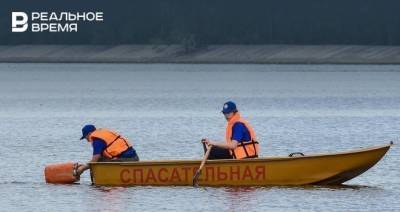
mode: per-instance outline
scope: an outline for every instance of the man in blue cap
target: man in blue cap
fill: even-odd
[[[93,150],[93,154],[92,158],[90,162],[107,161],[138,161],[139,159],[137,154],[135,150],[129,142],[123,137],[117,133],[108,129],[98,129],[93,125],[85,125],[82,129],[82,135],[81,140],[85,139],[92,144]],[[89,169],[89,164],[80,165],[77,170],[77,176],[81,175],[85,170]]]
[[[223,106],[222,112],[224,116],[228,123],[226,129],[226,137],[225,135],[226,142],[220,142],[212,141],[207,138],[203,138],[202,141],[205,149],[211,145],[212,147],[209,157],[209,159],[237,159],[254,158],[258,157],[259,151],[259,144],[256,138],[256,135],[253,129],[247,121],[243,119],[238,111],[235,103],[231,101],[227,101]]]

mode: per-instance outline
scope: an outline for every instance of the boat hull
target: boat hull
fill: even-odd
[[[208,160],[198,181],[199,185],[208,186],[258,186],[281,185],[285,186],[314,184],[321,185],[337,185],[349,180],[359,175],[367,170],[377,163],[385,154],[389,149],[391,145],[381,146],[333,154],[323,154],[295,157],[271,157],[254,159],[236,160]],[[192,178],[199,166],[201,162],[200,160],[176,160],[174,161],[153,161],[131,162],[102,162],[90,163],[90,167],[93,184],[98,185],[121,186],[152,185],[157,186],[183,186],[192,185]]]

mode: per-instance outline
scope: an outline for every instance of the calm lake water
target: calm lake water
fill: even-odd
[[[132,141],[142,160],[165,159],[198,159],[202,157],[202,148],[199,142],[202,137],[220,140],[224,137],[225,120],[220,112],[223,103],[228,100],[235,100],[243,116],[247,117],[255,128],[261,142],[262,156],[286,155],[299,150],[304,153],[333,152],[387,143],[392,140],[399,145],[400,131],[400,66],[292,65],[193,65],[159,64],[148,65],[132,64],[0,64],[0,207],[0,211],[175,211],[264,211],[268,210],[285,211],[400,211],[400,158],[399,147],[395,145],[379,163],[367,172],[339,187],[260,187],[238,188],[146,187],[91,187],[88,172],[83,175],[79,185],[51,185],[44,182],[43,171],[46,164],[57,162],[75,161],[84,162],[91,158],[91,145],[79,140],[81,127],[87,123],[115,129]]]

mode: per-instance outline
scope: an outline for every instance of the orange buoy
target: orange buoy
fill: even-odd
[[[78,165],[77,163],[69,162],[65,163],[63,163],[51,164],[46,166],[44,172],[45,175],[45,179],[47,183],[66,184],[70,184],[75,182],[79,180],[79,177],[74,176],[74,173]]]

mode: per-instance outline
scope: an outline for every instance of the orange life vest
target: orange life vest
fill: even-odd
[[[254,158],[258,157],[259,149],[259,144],[256,138],[256,135],[253,129],[247,121],[242,118],[241,117],[238,111],[229,121],[226,128],[226,139],[227,143],[233,142],[232,141],[232,129],[235,123],[239,122],[244,124],[247,129],[249,132],[251,140],[249,141],[243,141],[242,143],[240,140],[236,149],[230,151],[232,156],[237,159],[250,158]]]
[[[123,137],[118,134],[117,133],[107,129],[98,129],[96,130],[90,134],[89,138],[89,142],[93,142],[94,139],[99,139],[103,140],[106,144],[106,148],[103,152],[102,155],[105,157],[109,158],[113,158],[117,157],[123,152],[127,150],[131,146],[127,140]]]

